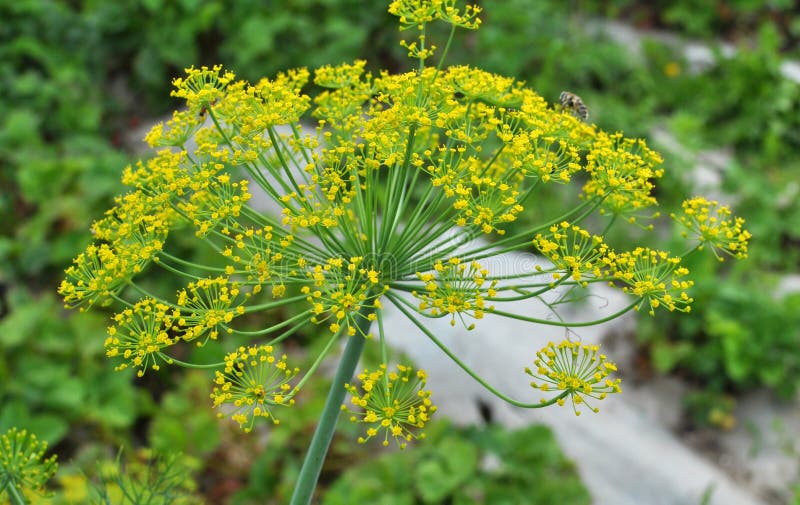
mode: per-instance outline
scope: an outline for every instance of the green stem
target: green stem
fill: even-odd
[[[230,333],[235,333],[236,335],[249,337],[265,335],[287,326],[293,327],[304,324],[311,316],[312,311],[309,309],[299,314],[274,325],[263,329],[251,331],[236,330],[225,325],[221,325]],[[302,321],[299,324],[298,321]]]
[[[23,497],[14,485],[13,483],[9,483],[6,488],[8,492],[12,505],[27,505]]]
[[[302,389],[304,385],[313,375],[333,347],[334,343],[342,336],[346,327],[343,326],[337,333],[331,335],[331,337],[317,357],[315,361],[295,387],[289,398],[293,398],[298,391]]]
[[[169,364],[173,364],[173,363],[186,368],[199,369],[207,369],[220,368],[224,366],[225,362],[214,363],[208,364],[197,364],[185,362],[178,359],[170,356],[162,352],[158,352],[158,355],[163,359]]]
[[[575,327],[584,327],[598,325],[610,321],[619,317],[633,309],[643,301],[641,297],[631,304],[619,311],[606,317],[595,320],[582,322],[566,322],[547,320],[524,316],[494,309],[492,308],[486,309],[486,313],[494,314],[515,319],[522,321],[535,323],[552,326],[564,327],[568,328]]]
[[[200,264],[188,261],[172,255],[168,253],[163,251],[159,251],[158,255],[171,261],[188,267],[200,269],[215,272],[225,272],[225,268],[219,267],[214,267]],[[160,259],[158,263],[160,264]]]
[[[691,255],[700,249],[703,244],[702,243],[698,243],[697,245],[681,254],[678,256],[682,259],[687,257]]]
[[[350,381],[354,373],[363,349],[365,341],[363,335],[368,333],[371,322],[368,317],[374,308],[363,305],[356,318],[358,330],[355,335],[349,338],[335,375],[318,424],[307,453],[296,484],[290,505],[306,505],[310,504],[322,467],[326,455],[332,439],[338,418],[346,393],[344,385]]]

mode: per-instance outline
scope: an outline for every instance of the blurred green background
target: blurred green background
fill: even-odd
[[[220,63],[251,81],[285,68],[368,59],[370,69],[408,70],[396,23],[382,2],[351,0],[144,0],[0,1],[0,339],[0,431],[23,426],[48,441],[63,463],[59,484],[79,496],[98,456],[113,458],[119,446],[184,452],[193,458],[198,491],[211,504],[233,496],[233,503],[283,503],[311,433],[325,384],[269,438],[270,451],[216,420],[208,405],[208,378],[204,373],[167,371],[135,381],[130,373],[117,373],[102,354],[107,313],[66,314],[54,292],[67,264],[90,240],[88,229],[121,190],[121,169],[133,160],[128,134],[179,105],[169,97],[170,81],[186,67]],[[780,280],[797,273],[800,256],[800,84],[783,76],[782,65],[799,55],[800,19],[792,1],[509,0],[484,3],[483,27],[477,32],[459,33],[449,60],[520,78],[551,102],[565,89],[583,96],[598,127],[644,138],[664,154],[666,173],[656,195],[668,208],[693,191],[692,174],[699,153],[716,150],[730,154],[716,170],[720,189],[754,235],[749,261],[719,263],[712,257],[694,257],[689,265],[696,280],[692,317],[661,314],[657,324],[642,317],[635,339],[638,362],[649,373],[678,375],[693,386],[686,399],[686,421],[696,426],[729,426],[736,397],[756,388],[771,390],[777,401],[794,397],[800,380],[800,294],[777,295]],[[368,464],[363,462],[374,453],[344,440],[336,442],[322,483],[331,490],[325,503],[341,503],[349,495],[374,504],[370,477],[392,489],[398,503],[454,503],[468,480],[485,496],[542,474],[489,476],[472,463],[485,451],[501,452],[525,439],[533,450],[508,457],[570,485],[552,487],[536,503],[589,503],[588,497],[547,431],[540,427],[511,435],[492,429],[459,431],[442,428],[424,454],[437,464],[414,477],[421,456],[413,451]],[[666,31],[679,40],[645,36],[636,57],[605,32],[610,19],[638,29]],[[703,42],[712,48],[710,61],[699,71],[684,57],[680,38]],[[437,490],[425,489],[425,477],[439,473],[453,478]],[[359,480],[343,467],[364,464]],[[717,49],[723,41],[737,49],[733,55]],[[452,462],[446,455],[454,450],[463,456]],[[443,32],[428,35],[443,44]],[[567,486],[576,492],[560,496]]]

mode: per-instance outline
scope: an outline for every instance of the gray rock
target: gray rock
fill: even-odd
[[[387,303],[385,322],[388,342],[428,371],[430,388],[441,414],[463,424],[481,423],[481,419],[476,403],[477,398],[492,409],[494,419],[511,429],[533,423],[542,423],[553,429],[564,451],[576,464],[582,479],[592,493],[594,505],[683,505],[700,504],[703,493],[712,488],[709,505],[757,505],[762,503],[740,487],[721,471],[671,434],[659,418],[661,412],[646,405],[664,400],[659,395],[670,395],[666,400],[669,409],[677,409],[676,399],[681,389],[667,385],[665,390],[649,390],[645,393],[614,395],[600,403],[598,415],[587,410],[577,417],[569,406],[529,410],[513,407],[489,393],[454,363],[402,314]],[[451,327],[447,318],[426,320],[426,324],[445,345],[477,373],[498,389],[519,401],[536,402],[542,396],[529,387],[529,379],[522,369],[532,364],[536,351],[550,340],[562,339],[564,330],[488,315],[471,332],[459,325]],[[581,307],[579,320],[589,320],[613,313],[627,303],[625,295],[605,286],[598,286],[589,302]],[[610,323],[580,329],[571,337],[598,344],[608,331],[625,324],[627,316]],[[548,308],[529,300],[496,307],[502,310],[543,318],[553,317]],[[521,265],[538,261],[534,256],[522,254],[505,254],[493,259],[494,264]],[[667,422],[675,424],[674,411]],[[578,314],[562,314],[574,319]],[[643,401],[649,394],[650,402]]]

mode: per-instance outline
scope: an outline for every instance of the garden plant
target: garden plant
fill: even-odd
[[[400,447],[425,436],[424,428],[436,411],[424,371],[391,360],[383,311],[397,310],[479,383],[503,400],[523,409],[567,404],[576,413],[598,410],[597,402],[621,389],[615,365],[593,345],[556,337],[571,328],[600,324],[635,309],[654,316],[657,310],[690,312],[692,279],[681,259],[704,249],[719,259],[746,257],[749,234],[727,207],[701,197],[691,197],[671,217],[685,240],[677,253],[641,247],[620,249],[606,239],[613,225],[640,231],[656,230],[660,214],[653,189],[663,173],[660,156],[642,141],[603,131],[590,123],[591,113],[576,95],[555,106],[517,80],[467,66],[443,65],[458,28],[478,30],[480,9],[450,0],[396,0],[388,6],[404,30],[416,34],[402,43],[417,68],[404,73],[367,73],[364,61],[309,70],[293,69],[251,84],[219,66],[192,68],[174,82],[174,93],[186,106],[146,135],[155,156],[124,168],[122,181],[129,188],[91,229],[93,241],[73,262],[59,290],[69,308],[116,307],[104,346],[119,370],[134,368],[141,377],[168,364],[214,370],[209,403],[248,432],[265,418],[278,425],[282,409],[291,408],[324,360],[344,345],[323,411],[298,478],[291,504],[310,503],[340,413],[364,428],[358,442],[395,440]],[[496,389],[461,361],[424,322],[441,317],[472,330],[487,314],[552,326],[553,334],[530,336],[547,342],[519,376],[547,397],[514,400]],[[631,300],[623,309],[593,320],[564,320],[561,306],[574,303],[596,282],[619,287]],[[324,328],[326,343],[308,368],[301,371],[283,351],[287,340],[311,324]],[[182,360],[185,344],[201,346],[218,340],[232,347],[222,363],[192,363]],[[512,251],[536,251],[535,269],[493,272],[484,260]],[[183,258],[169,239],[188,230],[215,261],[205,264]],[[186,283],[177,293],[160,292],[139,281],[140,274],[157,269]],[[531,211],[531,203],[554,190],[572,195],[572,205]],[[382,364],[355,374],[364,346],[377,345]],[[546,306],[553,317],[540,318],[503,309],[523,303]],[[440,49],[426,37],[431,23],[449,24],[449,36]],[[14,503],[24,503],[24,480],[4,480]],[[290,314],[286,319],[264,327],[265,313],[280,311]],[[279,206],[279,213],[258,210],[257,199]],[[507,231],[522,216],[535,225]],[[309,82],[323,91],[310,97]]]

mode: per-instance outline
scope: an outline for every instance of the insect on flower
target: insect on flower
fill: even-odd
[[[562,91],[560,94],[560,100],[562,108],[570,110],[574,116],[584,121],[587,121],[589,116],[589,110],[581,98],[577,95],[568,91]]]

